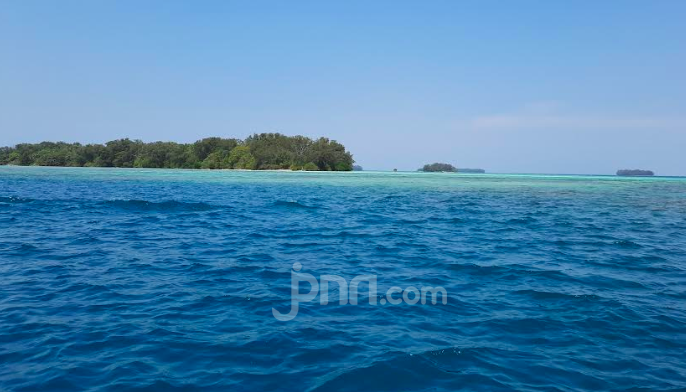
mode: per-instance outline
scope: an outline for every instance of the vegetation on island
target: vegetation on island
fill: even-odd
[[[653,176],[654,172],[650,170],[632,169],[622,169],[617,171],[616,175],[619,176]]]
[[[342,144],[324,137],[315,140],[302,136],[288,136],[277,133],[252,134],[244,140],[230,138],[210,137],[188,144],[169,142],[159,142],[145,143],[140,140],[121,139],[110,141],[104,144],[88,144],[57,142],[45,142],[34,144],[25,143],[14,146],[0,148],[0,165],[96,167],[212,169],[256,169],[260,170],[277,169],[330,171],[349,171],[353,169],[353,157]]]
[[[433,163],[431,164],[427,164],[422,167],[424,168],[419,169],[419,171],[428,172],[457,172],[457,168],[450,164],[444,163]]]
[[[430,164],[426,164],[417,171],[430,172],[453,172],[453,173],[457,172],[462,173],[485,173],[485,169],[475,168],[469,168],[459,169],[450,164],[446,163],[434,163]]]

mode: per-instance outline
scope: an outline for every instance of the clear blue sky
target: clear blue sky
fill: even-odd
[[[76,1],[0,0],[0,145],[49,140],[100,142],[122,137],[187,142],[208,136],[244,137],[253,132],[277,131],[289,135],[328,136],[345,144],[364,168],[413,170],[427,162],[440,161],[497,172],[611,173],[620,168],[647,168],[666,175],[686,175],[686,1],[304,1]]]

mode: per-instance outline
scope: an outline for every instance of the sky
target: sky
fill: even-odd
[[[0,0],[0,145],[45,141],[99,143],[118,138],[190,142],[209,136],[243,137],[256,132],[278,132],[289,135],[325,136],[343,143],[365,169],[414,170],[429,162],[448,162],[460,167],[480,167],[490,172],[610,174],[621,168],[651,169],[661,175],[686,175],[686,0],[600,1],[288,1],[90,1]]]

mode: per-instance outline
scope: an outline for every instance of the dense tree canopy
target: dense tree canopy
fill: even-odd
[[[432,164],[427,164],[422,167],[424,168],[419,169],[419,171],[430,172],[457,172],[457,168],[450,164],[444,163],[434,163]]]
[[[616,175],[621,176],[653,176],[654,172],[650,170],[634,169],[622,169],[617,171]]]
[[[104,144],[91,144],[83,145],[79,143],[45,142],[34,144],[19,144],[13,147],[0,147],[0,165],[20,165],[93,167],[227,169],[274,169],[350,171],[353,166],[353,158],[343,145],[327,138],[312,139],[302,136],[289,137],[278,133],[263,133],[249,136],[245,141],[215,137],[206,138],[191,144],[183,144],[171,142],[161,142],[145,143],[139,140],[121,139],[108,142]]]

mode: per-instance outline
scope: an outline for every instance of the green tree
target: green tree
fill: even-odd
[[[226,157],[227,159],[228,153],[224,150],[219,150],[221,151],[216,151],[209,154],[203,161],[201,165],[202,169],[222,169],[229,168],[226,162]]]
[[[104,144],[92,144],[82,145],[78,143],[46,142],[35,144],[22,143],[12,147],[0,148],[0,164],[31,165],[159,168],[205,168],[214,169],[229,168],[252,169],[301,169],[306,166],[312,169],[312,164],[319,170],[352,170],[353,157],[341,144],[326,138],[312,139],[302,136],[289,137],[278,133],[263,133],[249,136],[245,141],[215,137],[203,139],[191,144],[183,144],[171,142],[161,142],[145,143],[139,140],[121,139],[110,141]]]
[[[245,140],[245,145],[249,147],[252,154],[256,160],[256,168],[261,169],[288,169],[294,161],[294,152],[292,149],[292,144],[290,138],[284,135],[277,133],[264,133],[251,135]]]
[[[320,170],[319,166],[312,162],[308,162],[303,166],[303,170],[308,171],[318,171]]]
[[[134,166],[134,163],[143,145],[143,144],[140,140],[132,141],[128,138],[111,141],[106,143],[105,148],[98,157],[100,164],[97,166],[116,167],[121,167],[130,168]]]
[[[12,156],[13,152],[13,149],[9,147],[1,147],[0,150],[0,165],[6,165],[11,163]]]
[[[240,141],[236,139],[225,139],[217,137],[210,137],[199,140],[192,144],[192,153],[196,156],[199,161],[203,161],[209,155],[213,152],[221,150],[230,151],[234,148],[239,145]]]
[[[457,170],[453,165],[445,163],[434,163],[432,164],[428,164],[424,165],[422,169],[420,169],[421,171],[428,172],[457,172]]]
[[[239,146],[234,148],[228,156],[225,165],[228,167],[235,169],[247,169],[251,170],[256,168],[256,161],[255,157],[251,154],[249,146]]]
[[[320,170],[334,170],[347,171],[352,170],[353,160],[352,155],[346,151],[344,146],[337,142],[322,137],[313,143],[310,150],[310,160],[318,166]]]

